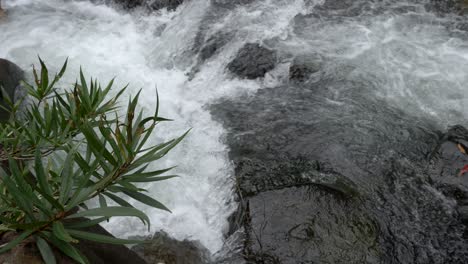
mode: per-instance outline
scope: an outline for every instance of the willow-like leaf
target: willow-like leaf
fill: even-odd
[[[68,232],[73,236],[82,239],[94,241],[102,243],[115,244],[121,245],[128,244],[132,244],[145,243],[145,241],[139,240],[121,239],[104,235],[82,231],[69,229],[68,228]]]
[[[128,207],[112,206],[102,208],[97,208],[91,209],[73,214],[67,217],[68,218],[91,217],[96,217],[103,216],[107,217],[122,216],[129,216],[138,217],[144,223],[149,225],[150,223],[148,216],[141,211],[137,209]]]
[[[115,202],[122,206],[127,207],[133,207],[132,205],[120,197],[109,192],[102,193],[111,199]]]
[[[134,182],[154,182],[167,180],[173,178],[180,177],[176,175],[167,175],[167,176],[149,177],[127,177],[121,179],[123,180],[117,182],[120,183],[123,181]]]
[[[75,157],[75,155],[77,147],[73,147],[67,154],[60,176],[61,180],[60,187],[60,194],[59,199],[60,203],[65,204],[65,203],[70,196],[71,191],[73,187],[74,182],[73,181],[73,168]]]
[[[140,202],[151,206],[155,208],[171,212],[170,209],[169,209],[161,203],[153,198],[140,192],[131,191],[124,188],[122,188],[121,191],[125,194],[136,200]],[[119,188],[118,186],[115,187]]]
[[[63,225],[60,221],[55,221],[54,223],[53,221],[52,229],[53,233],[57,238],[66,242],[71,242],[75,243],[78,242],[77,240],[73,239],[70,235],[66,230]]]
[[[78,222],[65,223],[65,227],[68,228],[77,229],[89,227],[94,226],[100,223],[109,219],[109,217],[101,217],[95,219]]]
[[[52,191],[49,184],[47,174],[44,168],[42,160],[42,156],[39,148],[36,149],[35,158],[35,171],[38,182],[41,190],[43,190],[47,195],[52,196]]]
[[[62,240],[60,240],[48,232],[43,231],[40,235],[45,237],[49,241],[56,247],[66,255],[78,262],[78,263],[83,264],[89,264],[89,261],[81,254],[79,252],[73,245],[69,243]]]
[[[45,264],[56,264],[56,260],[52,250],[48,244],[45,240],[38,236],[36,238],[36,244],[39,250],[43,260],[44,260]]]

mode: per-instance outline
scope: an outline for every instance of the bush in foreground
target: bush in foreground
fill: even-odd
[[[87,82],[81,70],[79,80],[70,90],[58,90],[54,87],[66,71],[67,61],[59,72],[51,79],[46,66],[39,58],[41,68],[39,72],[33,69],[35,84],[23,83],[28,95],[26,105],[23,100],[15,102],[3,91],[3,99],[7,102],[10,119],[0,125],[0,209],[0,233],[13,232],[18,235],[13,240],[0,246],[1,255],[28,238],[33,237],[45,263],[56,263],[52,248],[56,248],[72,259],[80,263],[88,263],[87,259],[73,246],[83,239],[105,243],[122,244],[134,244],[142,241],[122,239],[86,232],[80,229],[96,225],[115,216],[137,217],[150,228],[150,220],[145,214],[126,201],[130,198],[159,209],[169,211],[164,205],[145,193],[145,189],[138,186],[138,183],[156,182],[174,177],[174,175],[161,176],[171,169],[147,170],[149,164],[163,157],[183,139],[188,131],[178,138],[152,146],[146,144],[158,123],[169,120],[158,116],[159,100],[156,93],[157,103],[155,111],[151,116],[145,116],[143,112],[136,110],[140,93],[129,99],[124,115],[119,116],[118,98],[124,93],[125,88],[119,90],[115,96],[110,96],[113,80],[103,89],[95,79]],[[88,208],[86,202],[96,197],[100,203],[94,208]],[[108,200],[119,206],[108,205]]]

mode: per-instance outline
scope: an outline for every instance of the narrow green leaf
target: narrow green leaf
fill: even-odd
[[[40,87],[40,90],[39,88],[41,98],[39,99],[43,99],[48,96],[49,90],[49,81],[48,70],[45,64],[39,56],[39,60],[41,65],[41,76],[40,85],[38,88]]]
[[[65,161],[60,176],[61,174],[60,194],[59,199],[60,203],[65,204],[65,203],[70,197],[70,193],[72,189],[74,183],[73,182],[73,167],[75,156],[76,151],[78,147],[78,146],[73,147],[68,153]]]
[[[89,264],[89,261],[84,256],[80,254],[78,250],[69,243],[62,240],[60,240],[53,236],[48,232],[41,232],[41,235],[45,236],[47,239],[49,241],[56,247],[68,256],[81,264]]]
[[[35,158],[35,171],[38,182],[40,187],[47,195],[52,196],[52,192],[48,180],[46,172],[43,166],[42,159],[42,154],[39,148],[36,149]]]
[[[97,234],[83,231],[68,229],[68,232],[73,236],[82,239],[94,241],[102,243],[115,244],[123,245],[124,244],[132,244],[145,243],[145,241],[139,240],[121,239],[113,237]]]
[[[80,222],[77,222],[65,223],[65,227],[68,228],[84,228],[96,225],[100,223],[109,219],[109,217],[102,217],[94,219]]]
[[[150,177],[126,177],[122,178],[122,181],[135,182],[154,182],[167,180],[169,179],[179,177],[176,175],[168,175],[168,176]],[[120,183],[121,181],[117,182]]]
[[[52,250],[51,248],[45,240],[38,236],[36,238],[36,244],[41,254],[43,261],[44,259],[45,264],[56,264],[56,260]]]
[[[150,222],[148,216],[141,211],[137,209],[128,207],[110,206],[109,207],[101,208],[96,208],[76,213],[67,217],[68,218],[88,217],[103,216],[109,217],[120,216],[132,216],[137,217],[142,220],[143,223],[147,223],[149,226]]]
[[[120,205],[126,207],[133,207],[132,205],[120,197],[111,193],[108,192],[104,192],[106,193],[102,193]]]
[[[129,190],[122,188],[123,189],[122,192],[134,199],[138,201],[151,206],[155,208],[171,212],[168,208],[158,201],[151,197],[140,192],[129,191]]]
[[[100,207],[107,207],[107,203],[105,197],[103,195],[99,194],[98,196],[99,202]]]
[[[52,226],[52,229],[53,233],[57,238],[66,242],[72,242],[74,243],[78,242],[69,235],[65,229],[62,223],[58,221],[55,221]]]

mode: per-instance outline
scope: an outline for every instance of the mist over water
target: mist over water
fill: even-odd
[[[50,72],[56,72],[68,56],[70,64],[63,86],[72,85],[82,65],[86,75],[96,77],[102,84],[117,76],[115,87],[129,84],[128,94],[135,94],[142,88],[140,108],[150,112],[155,108],[157,87],[160,97],[162,115],[175,121],[161,125],[151,143],[175,137],[192,128],[189,137],[154,168],[163,168],[176,165],[175,173],[182,177],[149,186],[150,193],[172,210],[170,214],[139,205],[151,218],[153,227],[150,233],[136,219],[114,219],[106,226],[114,235],[125,236],[150,234],[161,229],[178,239],[197,239],[214,253],[222,247],[228,218],[235,208],[233,197],[233,166],[228,157],[228,148],[224,143],[225,132],[222,126],[213,120],[207,106],[221,98],[234,98],[287,83],[288,67],[293,57],[311,53],[321,59],[321,71],[312,77],[361,83],[365,91],[409,113],[431,119],[442,128],[450,124],[467,122],[468,114],[467,84],[468,80],[468,33],[459,28],[464,22],[451,15],[441,17],[427,11],[424,6],[428,1],[342,1],[346,8],[336,7],[318,8],[327,1],[277,0],[253,1],[249,4],[227,7],[213,5],[211,1],[197,0],[187,1],[174,12],[164,10],[149,14],[141,10],[127,12],[109,6],[83,1],[45,0],[7,0],[5,6],[9,13],[8,18],[0,23],[0,57],[14,61],[29,73],[39,54],[51,67]],[[232,77],[224,68],[246,42],[262,42],[279,53],[279,65],[262,80],[242,80]],[[207,39],[220,32],[227,33],[229,39],[219,52],[206,61],[199,61],[197,48]],[[331,85],[328,101],[340,107],[347,104],[352,98],[347,97],[349,87]]]

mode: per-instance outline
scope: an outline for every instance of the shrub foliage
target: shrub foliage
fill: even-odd
[[[138,183],[156,182],[176,176],[164,174],[172,168],[160,170],[148,170],[149,164],[163,157],[185,137],[188,131],[179,137],[156,145],[148,146],[148,140],[159,123],[169,120],[158,116],[159,99],[156,92],[157,103],[154,114],[148,116],[136,109],[140,93],[129,99],[126,109],[119,109],[119,97],[124,93],[126,86],[112,96],[110,92],[113,85],[113,79],[104,88],[95,80],[86,81],[81,69],[79,79],[70,90],[57,90],[56,86],[66,70],[67,61],[58,73],[52,79],[43,61],[40,58],[40,70],[33,69],[34,84],[23,83],[28,96],[15,102],[3,92],[4,100],[9,104],[10,119],[0,125],[0,233],[13,232],[17,234],[16,238],[0,247],[0,254],[7,252],[27,238],[33,236],[44,261],[48,263],[56,263],[52,248],[56,248],[79,263],[88,263],[87,259],[73,246],[82,239],[108,243],[123,244],[136,243],[140,241],[122,239],[86,232],[82,228],[96,225],[114,216],[137,217],[150,228],[150,220],[144,213],[127,202],[130,198],[159,209],[169,211],[164,205],[149,195]],[[86,202],[95,198],[100,202],[93,208],[89,208]]]

